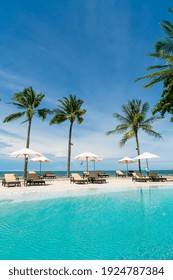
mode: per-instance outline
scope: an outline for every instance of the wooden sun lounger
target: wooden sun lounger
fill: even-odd
[[[77,183],[81,184],[88,183],[88,179],[85,179],[81,177],[79,173],[72,173],[70,177],[70,184],[72,182],[73,183]]]
[[[101,171],[95,171],[97,175],[98,173],[98,176],[102,178],[109,177],[109,175]]]
[[[90,172],[88,177],[88,181],[92,183],[106,183],[106,178],[103,178],[98,175],[97,172]]]
[[[127,174],[126,174],[119,170],[116,170],[116,176],[119,177],[127,177]]]
[[[145,182],[149,181],[149,177],[143,176],[141,175],[143,174],[137,173],[133,173],[132,176],[132,181],[139,182]]]
[[[45,180],[41,179],[40,179],[39,175],[35,172],[28,172],[27,185],[45,185]]]
[[[167,181],[167,178],[165,177],[160,176],[155,172],[149,172],[149,175],[150,181],[157,182],[163,182]]]
[[[56,179],[56,175],[53,173],[49,171],[45,171],[43,175],[44,178],[55,179]]]
[[[5,186],[10,187],[21,186],[21,181],[20,183],[19,179],[16,178],[15,174],[4,174],[4,179],[2,179],[2,185]]]

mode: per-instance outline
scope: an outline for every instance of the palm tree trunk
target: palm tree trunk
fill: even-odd
[[[71,155],[71,147],[72,143],[71,142],[72,134],[72,130],[73,122],[70,122],[69,136],[68,147],[68,154],[67,169],[67,176],[69,179],[70,175],[70,169]]]
[[[30,143],[30,139],[31,125],[31,120],[32,122],[31,118],[28,123],[27,139],[26,144],[26,148],[29,148]],[[27,172],[28,162],[28,158],[29,157],[25,156],[24,167],[24,179],[28,178],[27,177]]]
[[[138,133],[136,130],[135,134],[137,149],[136,147],[137,152],[137,155],[140,155],[140,149],[139,144]],[[142,173],[141,168],[141,162],[139,159],[138,162],[139,172]]]

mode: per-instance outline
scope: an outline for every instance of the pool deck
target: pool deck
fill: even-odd
[[[106,179],[107,183],[82,184],[70,183],[70,180],[67,178],[60,178],[49,180],[51,179],[47,179],[45,185],[25,186],[24,186],[23,182],[21,186],[11,187],[5,187],[0,184],[0,196],[3,197],[7,197],[8,195],[19,194],[23,193],[24,194],[36,192],[41,192],[68,191],[79,190],[100,189],[104,189],[106,192],[106,189],[116,189],[120,190],[127,189],[132,189],[145,188],[156,187],[156,186],[160,188],[162,186],[173,187],[173,176],[167,176],[167,181],[165,182],[132,182],[132,178],[124,178],[110,177]]]

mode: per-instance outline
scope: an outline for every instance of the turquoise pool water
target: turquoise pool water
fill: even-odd
[[[103,193],[90,195],[39,200],[15,203],[9,199],[4,200],[0,199],[0,259],[8,260],[10,259],[35,260],[39,259],[46,260],[80,260],[84,259],[88,260],[92,259],[96,260],[135,259],[162,259],[173,260],[173,189],[164,189],[154,188],[152,189]]]

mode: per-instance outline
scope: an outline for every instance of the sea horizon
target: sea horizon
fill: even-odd
[[[16,170],[12,169],[14,170],[1,170],[0,173],[0,178],[3,178],[5,173],[14,173],[16,176],[21,177],[23,176],[23,170]],[[160,175],[173,175],[173,169],[151,169],[150,172],[156,172]],[[120,169],[110,170],[98,169],[101,171],[109,175],[110,176],[115,176],[116,178],[116,170],[120,170],[124,173],[127,173],[127,170],[125,169]],[[58,171],[56,170],[49,170],[53,173],[58,177],[66,177],[67,175],[67,171],[65,170]],[[85,172],[85,170],[81,171],[82,170],[71,170],[70,173],[78,173],[81,175],[83,175],[83,172]],[[33,170],[35,171],[39,174],[42,175],[44,174],[44,170],[40,172],[39,170]],[[146,170],[142,170],[142,174],[144,175],[148,175],[147,174]],[[129,169],[129,171],[139,172],[138,169],[132,169],[134,170]],[[89,172],[94,172],[94,170],[89,170]],[[28,171],[30,171],[29,169]]]

